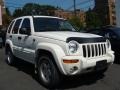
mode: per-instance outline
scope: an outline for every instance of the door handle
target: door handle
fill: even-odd
[[[19,37],[18,36],[18,40],[21,40],[23,38]]]

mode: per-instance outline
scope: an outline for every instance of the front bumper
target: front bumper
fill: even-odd
[[[104,61],[103,60],[107,61],[107,66],[111,65],[112,63],[113,65],[114,59],[114,53],[113,52],[109,52],[109,53],[103,56],[89,58],[85,58],[81,56],[65,56],[61,59],[64,60],[80,60],[76,63],[74,63],[70,64],[62,62],[62,63],[64,70],[64,74],[67,75],[74,75],[90,72],[95,71],[94,67],[95,68],[96,67],[96,63],[100,61]],[[100,69],[102,70],[104,68],[101,67]]]

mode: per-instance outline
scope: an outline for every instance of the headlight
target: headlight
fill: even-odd
[[[107,40],[107,48],[110,49],[111,49],[111,44],[109,40]]]
[[[79,47],[79,46],[78,42],[74,41],[70,41],[68,44],[69,52],[72,54],[76,53]]]

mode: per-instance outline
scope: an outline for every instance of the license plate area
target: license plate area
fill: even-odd
[[[107,60],[104,60],[96,62],[96,67],[94,67],[98,70],[99,70],[103,69],[107,67]]]

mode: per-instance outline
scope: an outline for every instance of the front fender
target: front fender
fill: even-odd
[[[36,48],[36,52],[40,49],[45,50],[51,52],[55,60],[55,62],[57,65],[57,66],[61,73],[65,74],[65,72],[63,68],[62,61],[62,57],[66,55],[65,54],[63,50],[59,45],[48,43],[39,43]]]

